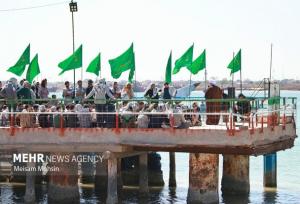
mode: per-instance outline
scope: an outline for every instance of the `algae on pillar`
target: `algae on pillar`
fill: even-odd
[[[36,174],[35,167],[35,163],[33,162],[28,162],[27,165],[28,171],[26,171],[26,187],[24,199],[26,203],[34,203],[35,201],[35,172]]]
[[[139,155],[139,186],[140,196],[147,196],[149,192],[148,181],[148,154],[146,153],[144,153]]]
[[[108,171],[107,195],[106,203],[113,204],[118,203],[117,185],[117,167],[118,165],[117,158],[116,158],[113,156],[111,156],[108,160]]]
[[[48,194],[48,198],[49,202],[54,203],[61,202],[78,203],[79,201],[79,194],[78,177],[79,179],[78,172],[78,163],[71,159],[74,155],[75,157],[74,153],[58,153],[52,156],[54,156],[65,158],[70,158],[69,162],[60,162],[58,161],[54,163],[51,163],[51,166],[59,169],[59,171],[53,171],[49,172]]]
[[[247,155],[223,155],[223,173],[221,185],[222,185],[221,189],[223,194],[248,194],[250,190],[249,177],[249,156]]]
[[[190,153],[189,162],[189,185],[187,201],[189,203],[219,203],[218,188],[218,181],[219,155],[217,154]]]

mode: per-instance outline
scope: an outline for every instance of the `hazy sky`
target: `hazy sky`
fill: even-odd
[[[194,60],[206,47],[207,53],[207,65],[208,77],[230,78],[229,71],[226,67],[232,58],[232,54],[242,48],[242,60],[243,78],[258,80],[269,76],[270,52],[270,44],[273,43],[273,74],[276,79],[291,78],[299,78],[300,74],[300,25],[300,0],[294,0],[78,0],[78,11],[75,15],[75,39],[76,47],[83,43],[83,69],[100,51],[102,55],[102,76],[111,81],[108,59],[114,58],[127,49],[133,41],[136,55],[136,68],[137,80],[155,79],[163,80],[168,57],[171,49],[173,53],[173,62],[193,43],[195,44],[194,51]],[[46,77],[51,80],[72,80],[73,72],[69,71],[58,77],[59,69],[56,65],[72,52],[71,14],[69,10],[68,1],[64,4],[36,9],[6,12],[0,11],[0,26],[1,30],[0,47],[0,80],[4,80],[15,75],[4,71],[16,62],[28,43],[31,43],[31,59],[38,52],[41,74],[38,79]],[[10,0],[8,1],[1,1],[0,10],[35,6],[65,1],[37,0]],[[177,75],[173,76],[173,80],[189,79],[189,73],[184,67]],[[193,80],[204,80],[204,71],[192,76]],[[95,79],[94,75],[85,73],[83,77]],[[128,72],[122,74],[121,79],[127,79]],[[77,79],[80,79],[80,69],[77,73]],[[239,74],[235,74],[235,78],[239,78]]]

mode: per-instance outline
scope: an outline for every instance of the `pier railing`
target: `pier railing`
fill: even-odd
[[[234,130],[238,128],[253,130],[259,128],[263,129],[264,126],[272,127],[280,125],[284,128],[287,123],[293,123],[296,115],[297,99],[292,97],[275,97],[273,98],[228,99],[216,99],[206,100],[202,98],[186,98],[171,100],[152,100],[143,98],[128,100],[106,100],[104,104],[94,104],[93,100],[75,101],[74,102],[82,105],[70,104],[71,100],[57,99],[36,99],[34,103],[43,105],[43,110],[39,109],[42,106],[33,105],[33,101],[21,99],[14,101],[10,101],[0,100],[2,110],[0,113],[0,127],[43,128],[148,128],[197,128],[216,129],[222,127],[228,130]]]

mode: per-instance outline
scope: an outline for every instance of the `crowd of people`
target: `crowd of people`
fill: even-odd
[[[25,80],[18,81],[13,78],[4,83],[0,82],[0,126],[5,126],[14,125],[25,128],[34,127],[46,128],[51,127],[57,128],[66,127],[72,128],[77,127],[84,128],[101,127],[112,128],[116,127],[139,128],[187,128],[191,126],[199,126],[203,125],[204,118],[200,118],[202,113],[216,113],[229,111],[229,104],[226,102],[193,102],[192,107],[172,100],[176,94],[176,89],[166,82],[160,90],[154,82],[147,88],[144,94],[144,98],[136,101],[132,101],[135,97],[132,84],[128,83],[121,89],[118,82],[113,82],[111,87],[107,84],[105,80],[101,78],[95,85],[92,80],[88,80],[87,87],[83,87],[83,82],[79,80],[75,89],[71,87],[68,81],[64,82],[65,87],[62,92],[62,100],[58,100],[55,95],[49,95],[49,91],[47,87],[47,79],[31,84]],[[226,98],[226,94],[212,81],[205,93],[205,99],[219,99]],[[251,111],[250,103],[246,101],[241,101],[236,104],[235,112],[245,115]],[[220,115],[206,115],[206,125],[217,125],[220,119]],[[244,98],[244,95],[240,95],[239,98]]]

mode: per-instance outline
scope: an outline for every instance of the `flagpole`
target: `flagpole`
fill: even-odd
[[[269,76],[271,82],[272,72],[272,51],[273,45],[271,42],[271,52],[270,61],[270,65]]]
[[[204,88],[205,92],[207,88],[207,70],[205,66],[205,90]]]
[[[232,89],[234,86],[234,73],[230,74],[232,75]],[[233,53],[233,64],[234,62],[234,51]]]
[[[242,73],[240,68],[240,91],[242,94]]]
[[[69,4],[71,13],[72,15],[72,33],[73,53],[74,55],[75,49],[75,38],[74,23],[74,12],[77,12],[77,3],[75,2],[72,1],[74,0],[71,0],[71,3]],[[73,73],[73,80],[74,88],[73,86],[74,97],[75,99],[75,95],[77,94],[75,94],[76,88],[75,90],[76,84],[76,73],[74,68]]]

